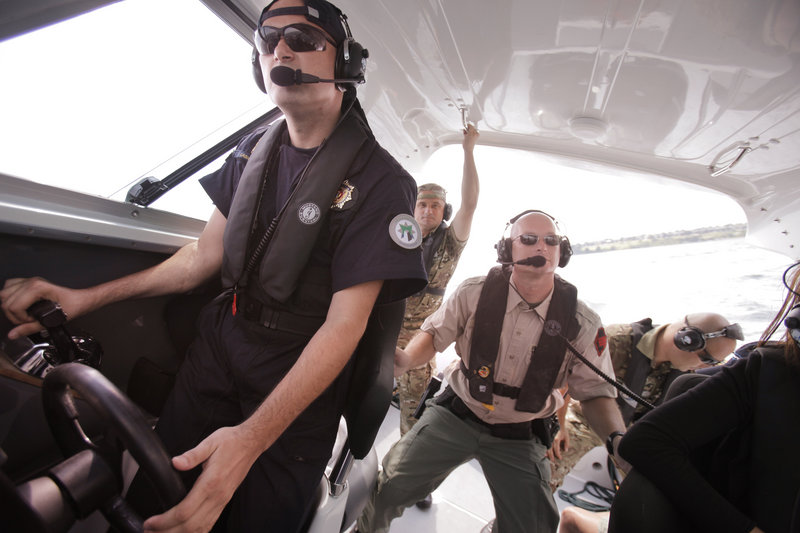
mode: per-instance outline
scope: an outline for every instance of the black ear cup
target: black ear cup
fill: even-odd
[[[347,38],[338,49],[335,63],[334,76],[337,79],[351,79],[359,83],[364,80],[366,60],[368,56],[368,51],[359,43],[350,37]],[[347,32],[349,36],[349,28]]]
[[[682,351],[692,352],[703,349],[706,344],[706,340],[702,331],[698,328],[687,324],[676,332],[674,336],[674,344]]]
[[[497,262],[502,263],[509,263],[512,261],[511,256],[511,238],[501,238],[495,246],[497,253]]]
[[[800,304],[798,304],[791,308],[791,309],[787,314],[784,320],[784,326],[789,329],[800,329]]]
[[[266,89],[263,77],[263,75],[260,63],[260,55],[257,49],[254,47],[251,56],[251,63],[253,76],[256,83],[258,87],[262,92],[266,93]]]
[[[453,213],[453,208],[451,204],[447,203],[446,203],[444,208],[443,215],[443,220],[448,221],[450,221],[449,220]]]
[[[566,236],[561,236],[559,262],[558,266],[562,268],[566,266],[569,262],[573,252],[570,241]]]

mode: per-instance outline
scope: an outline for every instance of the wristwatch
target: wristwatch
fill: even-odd
[[[614,431],[609,434],[606,440],[606,448],[609,455],[614,456],[614,445],[613,447],[614,439],[618,436],[623,437],[624,433],[620,431]]]

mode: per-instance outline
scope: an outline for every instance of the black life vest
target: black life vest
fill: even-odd
[[[234,287],[244,282],[248,294],[269,305],[280,308],[291,298],[293,310],[301,314],[325,317],[331,298],[331,280],[328,268],[317,268],[307,263],[321,229],[326,222],[329,209],[355,158],[360,154],[372,152],[377,143],[357,109],[349,111],[311,159],[286,203],[262,259],[246,281],[242,279],[246,264],[249,260],[247,242],[257,224],[255,218],[263,180],[272,159],[276,156],[286,126],[284,122],[273,125],[264,135],[254,149],[240,179],[228,216],[224,236],[224,255],[222,274],[224,288]]]
[[[493,403],[492,395],[496,394],[517,399],[515,410],[539,413],[552,392],[567,350],[565,337],[572,341],[581,330],[576,317],[577,299],[577,288],[556,275],[551,299],[545,322],[553,321],[566,327],[561,328],[564,336],[545,334],[544,327],[538,343],[534,348],[522,386],[518,388],[494,382],[495,364],[498,354],[509,289],[511,268],[498,266],[491,269],[487,276],[480,295],[476,311],[468,368],[462,363],[461,368],[468,380],[470,393],[474,399],[489,405]]]
[[[439,226],[424,239],[422,243],[423,260],[428,278],[430,282],[430,273],[433,267],[435,257],[445,238],[448,226],[443,220]],[[445,287],[431,287],[429,283],[424,289],[416,294],[420,295],[425,293],[439,296],[443,296],[445,292]]]
[[[652,369],[652,360],[642,353],[637,347],[639,342],[645,333],[653,329],[652,321],[649,317],[630,324],[632,328],[632,336],[631,353],[623,382],[630,390],[638,395],[642,393],[646,379]],[[636,403],[630,404],[626,402],[627,396],[620,394],[616,399],[625,424],[629,425],[635,416]],[[673,368],[668,375],[663,388],[665,392],[674,379],[684,373]],[[663,401],[664,393],[656,401],[654,405],[658,405]]]

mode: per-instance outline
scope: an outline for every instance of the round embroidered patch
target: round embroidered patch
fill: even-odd
[[[558,321],[550,319],[546,321],[544,325],[544,331],[547,335],[552,336],[560,336],[562,327]]]
[[[316,204],[309,202],[301,205],[298,211],[298,217],[301,222],[305,224],[310,225],[316,223],[320,218],[321,214],[321,210]]]
[[[481,378],[485,378],[489,376],[490,374],[490,368],[484,365],[479,368],[477,372],[478,374]]]
[[[421,244],[422,238],[421,231],[417,222],[412,215],[406,214],[399,214],[392,219],[389,225],[389,233],[392,240],[399,246],[406,249],[415,249]]]

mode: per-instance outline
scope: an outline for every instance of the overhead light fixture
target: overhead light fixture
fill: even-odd
[[[608,128],[608,124],[601,119],[587,116],[575,116],[569,122],[570,132],[576,137],[585,140],[592,141],[596,141],[604,136],[607,132]]]

